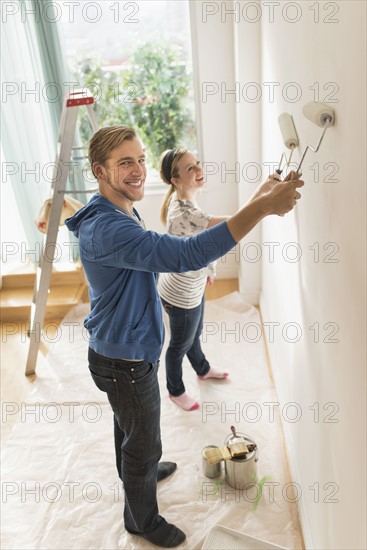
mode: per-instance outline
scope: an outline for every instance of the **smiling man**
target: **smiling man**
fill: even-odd
[[[283,215],[292,209],[300,195],[296,189],[304,184],[299,179],[281,182],[270,179],[258,188],[251,200],[232,217],[197,235],[186,239],[169,235],[162,235],[145,229],[133,204],[143,198],[146,173],[144,149],[133,128],[125,126],[115,126],[100,129],[90,140],[89,157],[93,173],[98,180],[99,190],[83,208],[65,222],[70,231],[79,238],[80,256],[89,284],[91,311],[84,323],[90,335],[88,360],[91,375],[98,388],[106,393],[114,414],[114,429],[116,466],[124,486],[125,498],[124,518],[126,530],[162,547],[174,547],[183,542],[186,536],[180,529],[159,515],[156,494],[157,481],[165,478],[175,470],[177,464],[170,462],[158,463],[162,454],[160,432],[160,399],[157,372],[164,337],[161,306],[157,290],[157,272],[183,272],[200,269],[229,251],[263,218],[270,214]]]

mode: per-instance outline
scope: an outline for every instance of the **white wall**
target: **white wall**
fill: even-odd
[[[296,211],[285,218],[270,217],[263,222],[262,242],[281,243],[275,249],[275,260],[271,262],[267,253],[263,257],[263,269],[261,307],[264,321],[280,323],[275,331],[274,342],[268,344],[272,367],[281,404],[297,402],[303,417],[297,422],[284,421],[294,479],[302,490],[300,508],[306,547],[321,549],[365,549],[366,425],[365,392],[365,275],[366,135],[365,131],[366,81],[365,57],[366,45],[366,3],[358,1],[295,3],[302,12],[299,22],[289,23],[279,16],[286,2],[282,2],[275,12],[275,23],[262,17],[262,82],[280,82],[273,102],[263,97],[263,159],[276,158],[281,148],[280,134],[277,128],[277,116],[284,111],[292,113],[301,141],[301,151],[309,143],[315,145],[322,131],[302,116],[303,104],[312,100],[316,82],[320,90],[319,100],[334,106],[336,113],[336,126],[328,131],[318,154],[309,153],[303,167],[304,189]],[[292,89],[288,88],[288,97],[278,92],[292,80],[299,85],[302,95],[299,101],[290,102]],[[288,341],[297,335],[295,330],[281,335],[286,323],[297,323],[299,339],[295,344]],[[289,261],[296,251],[289,242],[298,243],[302,256],[298,262]],[[336,163],[335,182],[325,181],[332,168],[325,163]],[[320,181],[316,183],[314,170],[309,168],[316,162],[320,165]],[[316,24],[311,5],[320,7],[320,22]],[[323,22],[335,7],[339,12],[332,17],[339,22]],[[315,342],[315,323],[319,323],[321,341]],[[333,329],[338,327],[335,343],[327,342]],[[297,12],[290,9],[287,18],[294,18]],[[319,487],[319,502],[315,502],[315,491]],[[317,406],[320,413],[320,421],[315,418]],[[319,262],[315,256],[318,246],[320,254]],[[281,254],[288,253],[288,262]]]

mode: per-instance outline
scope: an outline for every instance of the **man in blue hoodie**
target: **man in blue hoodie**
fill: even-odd
[[[175,547],[187,537],[182,531],[159,515],[156,494],[156,483],[173,472],[177,465],[169,462],[158,463],[162,453],[160,433],[160,397],[157,376],[160,355],[164,339],[161,305],[156,286],[158,272],[182,272],[201,269],[228,252],[264,217],[271,214],[283,215],[293,208],[300,196],[297,190],[304,182],[293,178],[293,172],[282,182],[272,177],[259,187],[249,202],[232,217],[190,238],[181,238],[146,230],[133,204],[143,198],[146,173],[144,149],[133,128],[125,126],[115,126],[100,129],[90,140],[89,157],[93,173],[98,180],[99,190],[83,208],[65,222],[69,230],[79,238],[80,256],[89,284],[91,311],[84,323],[90,335],[88,360],[91,374],[98,388],[106,392],[114,414],[114,433],[117,470],[124,486],[125,499],[124,518],[126,530],[162,547]]]

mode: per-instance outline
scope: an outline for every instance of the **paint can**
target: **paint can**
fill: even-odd
[[[206,457],[205,452],[207,450],[217,449],[219,447],[214,445],[213,445],[209,445],[205,447],[204,447],[202,451],[202,469],[203,475],[209,478],[216,478],[221,476],[221,466],[222,462],[220,462],[213,464],[209,464]]]
[[[238,457],[225,461],[225,480],[233,488],[242,490],[253,485],[257,482],[257,472],[258,450],[255,442],[250,438],[241,434],[237,434],[245,444],[255,445],[255,449],[247,454],[243,457]],[[225,445],[230,445],[234,437],[230,436],[225,441]]]

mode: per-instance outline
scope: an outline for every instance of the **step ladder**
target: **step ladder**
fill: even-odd
[[[35,374],[38,353],[41,342],[42,331],[51,279],[52,269],[55,253],[59,224],[62,211],[71,158],[73,149],[81,149],[73,146],[76,131],[77,118],[80,107],[86,108],[88,117],[93,133],[97,131],[100,127],[93,107],[94,99],[87,89],[73,91],[65,95],[60,121],[60,129],[56,157],[53,174],[51,188],[52,203],[51,207],[47,233],[44,241],[43,250],[36,271],[33,298],[31,309],[29,330],[28,334],[30,341],[25,373],[26,376]],[[89,193],[94,191],[77,190],[77,193]]]

